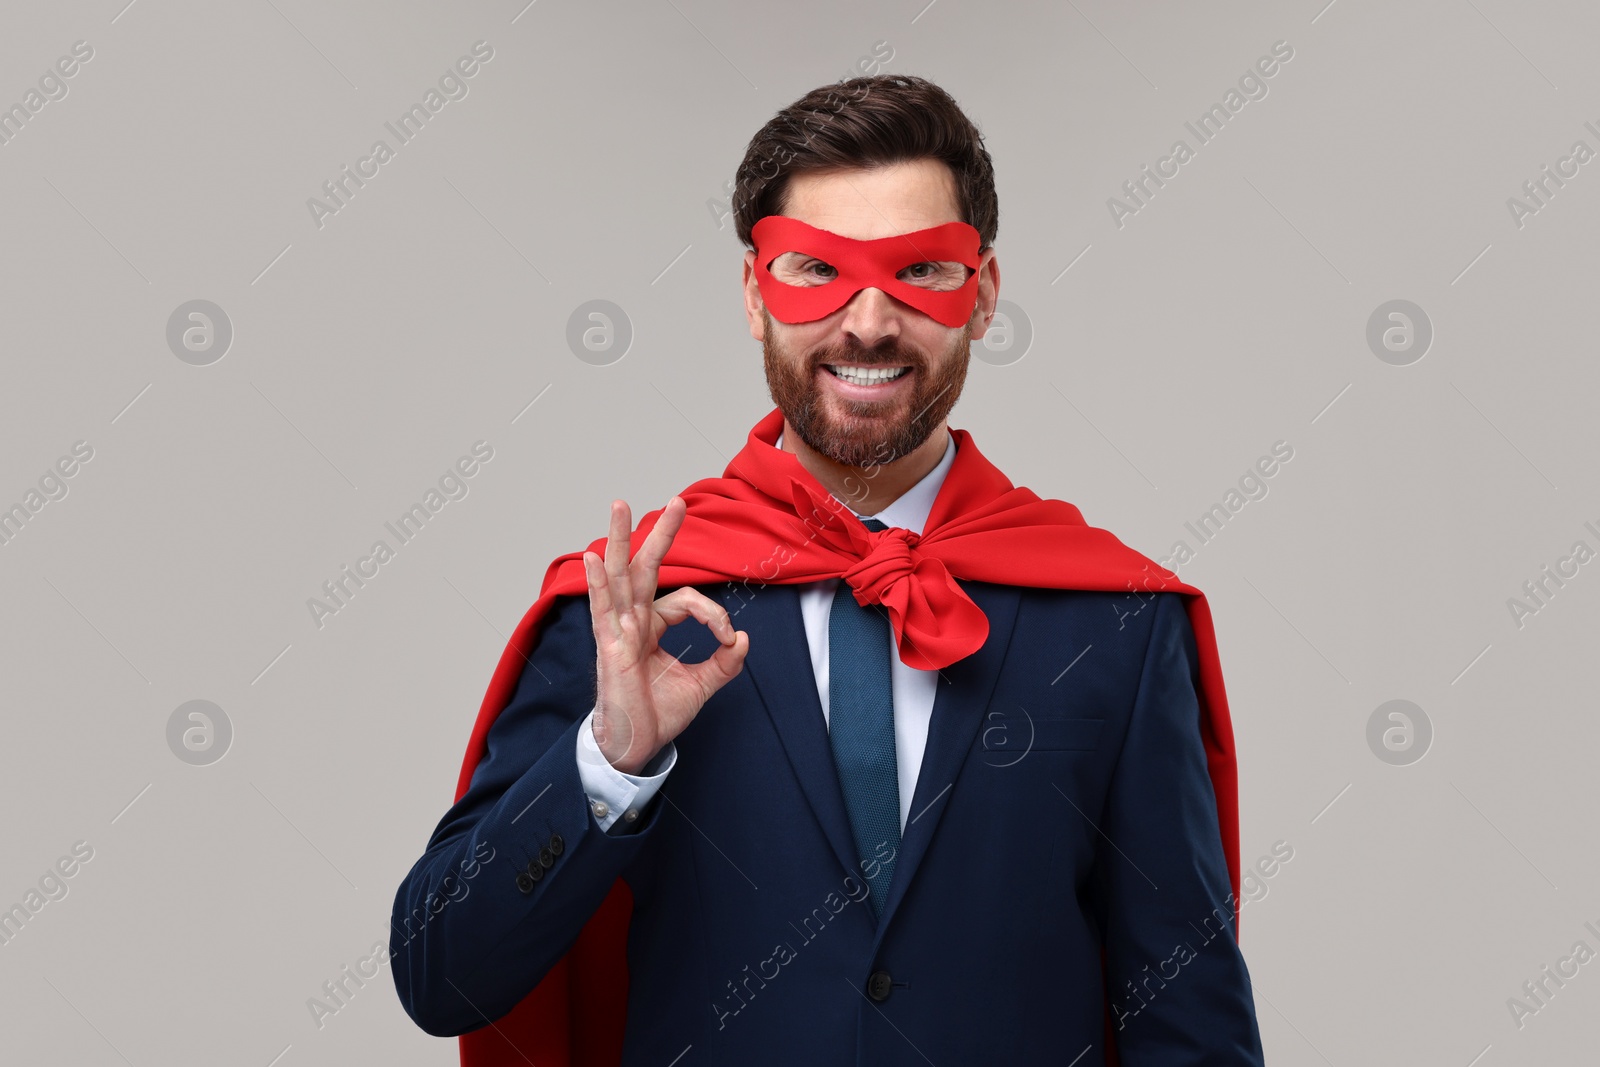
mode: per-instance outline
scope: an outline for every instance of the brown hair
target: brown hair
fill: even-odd
[[[933,157],[947,165],[954,176],[958,207],[963,220],[979,230],[982,249],[992,245],[998,230],[998,209],[992,162],[979,131],[946,91],[926,79],[900,73],[848,79],[812,90],[774,116],[753,136],[736,174],[732,205],[738,239],[752,248],[751,227],[764,216],[783,213],[789,179],[793,174],[826,169],[876,166]]]

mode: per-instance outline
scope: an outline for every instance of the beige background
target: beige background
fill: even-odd
[[[1587,564],[1519,627],[1506,602],[1581,539],[1600,550],[1593,325],[1600,163],[1589,163],[1519,228],[1506,202],[1580,140],[1600,151],[1599,14],[1578,0],[1363,3],[824,3],[780,7],[712,2],[234,3],[9,3],[0,17],[0,104],[19,102],[78,40],[94,53],[0,150],[0,505],[19,503],[79,440],[94,454],[1,550],[0,907],[18,903],[80,840],[94,853],[0,952],[0,1058],[21,1064],[453,1064],[454,1046],[418,1032],[400,1011],[387,970],[318,1027],[306,1001],[384,938],[392,893],[450,800],[462,748],[505,637],[535,597],[548,560],[603,534],[607,500],[621,495],[640,513],[723,466],[770,403],[736,294],[741,249],[714,209],[750,135],[778,108],[865,58],[945,85],[983,128],[999,174],[1001,293],[1033,334],[1026,351],[981,349],[953,418],[1016,483],[1065,499],[1139,549],[1160,557],[1279,440],[1294,454],[1182,571],[1212,602],[1237,730],[1246,861],[1285,841],[1295,850],[1241,919],[1265,1046],[1273,1065],[1574,1064],[1593,1059],[1600,963],[1589,964],[1519,1030],[1505,1002],[1581,939],[1600,951],[1600,864],[1593,841],[1600,564]],[[306,604],[479,440],[494,457],[338,614],[315,626]],[[307,204],[480,39],[494,56],[337,214],[315,223]],[[1281,40],[1294,57],[1120,229],[1106,205]],[[1368,348],[1368,317],[1396,298],[1421,307],[1435,334],[1421,361],[1392,366]],[[1395,698],[1420,706],[1434,731],[1426,759],[1392,766],[1368,748],[1368,719]],[[196,767],[168,749],[168,719],[188,700],[214,701],[233,727],[225,758]],[[568,316],[595,298],[620,306],[634,333],[625,357],[597,366],[568,349]],[[168,318],[196,298],[221,307],[234,333],[223,359],[193,366],[168,348]]]

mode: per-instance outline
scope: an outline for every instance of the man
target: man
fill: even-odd
[[[1247,972],[1236,942],[1237,842],[1231,733],[1205,598],[1057,501],[1013,486],[947,418],[963,387],[971,343],[991,321],[999,286],[993,170],[977,130],[944,91],[920,78],[880,75],[813,92],[780,113],[753,139],[737,180],[745,307],[775,404],[721,478],[698,481],[634,529],[626,503],[613,501],[604,547],[559,558],[507,649],[485,699],[454,804],[396,895],[391,954],[405,1010],[430,1034],[462,1034],[463,1063],[792,1064],[1118,1064],[1133,1067],[1262,1063]]]

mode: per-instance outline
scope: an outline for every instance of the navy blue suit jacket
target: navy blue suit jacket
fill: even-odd
[[[564,953],[620,875],[633,891],[624,1064],[677,1065],[1103,1064],[1108,996],[1122,1067],[1235,1067],[1263,1063],[1249,979],[1235,939],[1229,882],[1199,727],[1196,644],[1178,593],[1137,596],[959,582],[990,620],[985,646],[941,671],[926,748],[882,917],[874,917],[831,756],[795,586],[702,585],[751,635],[745,670],[714,696],[677,740],[678,764],[637,821],[602,833],[588,806],[575,762],[576,731],[595,698],[596,649],[586,597],[560,597],[465,794],[446,814],[395,897],[393,977],[405,1009],[426,1032],[448,1036],[479,1028],[511,1009]],[[692,618],[666,631],[660,645],[689,663],[707,659],[717,644],[707,627]],[[551,863],[536,883],[524,875],[544,849]]]

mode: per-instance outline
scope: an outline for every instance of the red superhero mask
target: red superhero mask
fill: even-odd
[[[956,222],[874,240],[857,240],[813,227],[793,217],[769,215],[756,222],[750,231],[756,254],[754,267],[763,300],[774,318],[790,324],[819,320],[839,310],[861,289],[875,287],[948,327],[958,328],[970,319],[977,299],[980,234],[971,224]],[[791,285],[777,279],[768,268],[778,257],[790,251],[812,257],[836,269],[837,276],[819,285]],[[924,262],[956,262],[974,270],[959,288],[940,291],[901,280],[896,276],[907,267]]]

